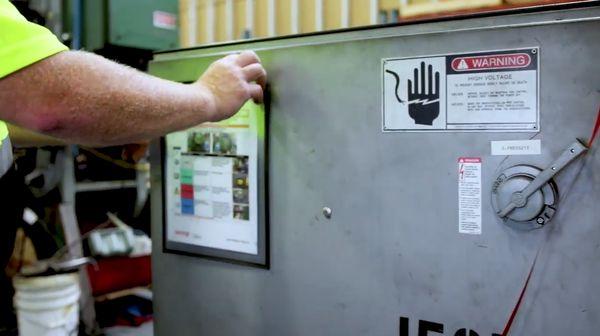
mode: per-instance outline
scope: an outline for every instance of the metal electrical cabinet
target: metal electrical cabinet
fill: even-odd
[[[108,3],[108,9],[107,13],[109,22],[108,40],[113,44],[144,49],[159,50],[178,47],[178,5],[177,1],[164,0],[140,1],[118,1],[110,0]]]
[[[65,11],[65,27],[67,32],[73,29],[73,2],[81,2],[80,14],[82,22],[82,45],[86,50],[97,51],[109,46],[127,48],[133,48],[153,51],[177,48],[179,46],[178,39],[178,1],[164,0],[129,0],[125,1],[105,0],[65,0],[63,7]]]
[[[182,82],[194,81],[213,59],[243,49],[256,49],[269,73],[271,101],[268,110],[268,217],[270,224],[270,269],[261,269],[163,252],[163,191],[159,146],[154,147],[153,181],[154,295],[157,335],[486,335],[501,334],[516,303],[537,253],[537,263],[511,330],[512,335],[594,335],[600,328],[600,155],[596,147],[575,158],[584,148],[575,139],[589,140],[600,104],[600,8],[595,1],[576,6],[552,7],[537,10],[287,38],[226,44],[157,54],[149,69],[154,75]],[[523,132],[502,131],[386,132],[382,123],[385,60],[503,50],[522,50],[537,62],[539,81],[539,122]],[[480,179],[480,226],[470,234],[461,232],[461,158],[474,158]],[[492,155],[491,144],[511,140],[527,143],[540,139],[541,147],[532,152]],[[548,174],[554,177],[544,179],[520,208],[524,191]],[[435,99],[418,99],[421,104],[433,103]],[[455,70],[465,69],[458,61]],[[564,169],[560,166],[574,158]]]

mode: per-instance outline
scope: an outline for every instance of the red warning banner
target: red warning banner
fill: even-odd
[[[505,69],[515,69],[528,67],[531,63],[531,56],[525,53],[515,53],[513,54],[504,54],[480,56],[458,57],[452,60],[451,66],[454,71],[460,72],[484,70]]]
[[[481,158],[477,157],[460,157],[458,160],[459,163],[480,163],[482,162]]]

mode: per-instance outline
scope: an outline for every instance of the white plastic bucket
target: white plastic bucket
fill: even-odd
[[[79,311],[78,301],[80,296],[79,278],[77,273],[72,273],[51,276],[26,278],[17,276],[14,280],[15,291],[14,304],[17,311],[19,335],[24,336],[70,336],[78,334]]]

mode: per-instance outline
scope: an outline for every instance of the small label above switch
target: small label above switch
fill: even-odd
[[[506,156],[513,155],[541,155],[541,140],[512,140],[510,141],[491,141],[491,154],[494,155]]]

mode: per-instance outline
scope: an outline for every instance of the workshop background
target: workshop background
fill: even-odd
[[[10,277],[38,260],[50,258],[68,251],[74,256],[94,258],[82,274],[82,303],[80,335],[152,335],[152,308],[150,206],[150,170],[147,143],[105,148],[92,148],[54,143],[33,148],[30,144],[43,144],[43,140],[33,138],[20,146],[16,142],[15,157],[30,192],[26,218],[18,232],[12,260],[5,272]],[[183,48],[242,39],[263,38],[382,24],[408,22],[445,16],[561,2],[567,1],[503,0],[179,0],[18,0],[12,1],[28,19],[46,26],[72,49],[84,49],[146,72],[155,51]],[[12,290],[8,282],[3,284],[0,302],[0,335],[17,335],[16,319],[12,305]]]

